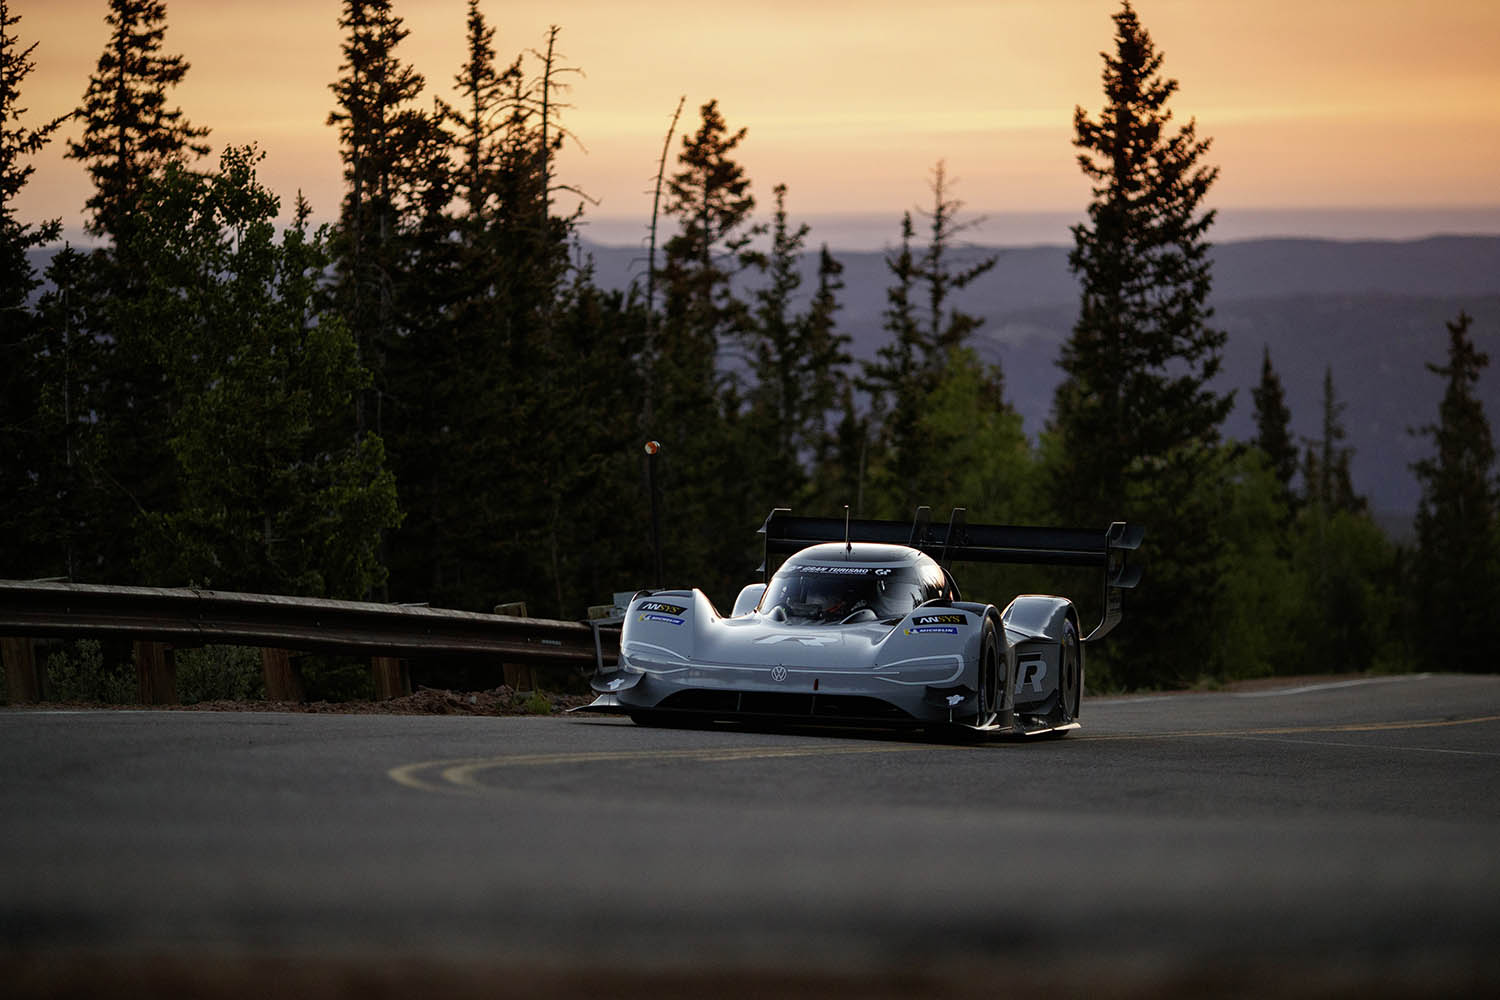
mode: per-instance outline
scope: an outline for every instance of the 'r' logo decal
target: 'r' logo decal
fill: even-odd
[[[1047,665],[1043,659],[1028,660],[1021,664],[1022,672],[1017,682],[1015,691],[1019,695],[1024,687],[1030,686],[1032,691],[1038,694],[1042,692],[1042,683],[1047,674]]]

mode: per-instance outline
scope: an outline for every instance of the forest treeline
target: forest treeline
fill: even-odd
[[[906,519],[918,504],[967,507],[970,522],[1146,525],[1145,582],[1128,595],[1125,624],[1090,657],[1091,688],[1157,687],[1254,675],[1411,668],[1493,670],[1487,613],[1500,602],[1500,544],[1492,438],[1473,387],[1486,364],[1461,314],[1449,327],[1448,351],[1415,378],[1442,378],[1447,392],[1431,427],[1415,547],[1395,547],[1374,524],[1351,476],[1333,371],[1326,376],[1320,438],[1296,441],[1270,352],[1255,387],[1256,439],[1229,442],[1220,431],[1233,399],[1212,389],[1225,339],[1210,310],[1211,142],[1170,114],[1177,85],[1128,1],[1115,13],[1098,114],[1076,109],[1073,140],[1093,194],[1069,260],[1079,283],[1079,317],[1058,361],[1065,375],[1046,429],[1032,441],[1006,398],[1004,374],[970,346],[981,320],[958,307],[957,294],[998,267],[996,258],[957,254],[967,224],[941,160],[930,173],[926,207],[893,220],[883,344],[873,361],[852,362],[840,324],[841,263],[796,220],[784,183],[763,204],[737,158],[750,135],[710,99],[669,135],[641,278],[625,291],[598,288],[577,234],[588,200],[557,167],[569,142],[569,66],[559,28],[514,58],[503,57],[477,0],[467,4],[467,59],[452,70],[454,102],[437,98],[401,50],[408,31],[390,0],[344,0],[342,66],[331,86],[329,124],[338,134],[346,182],[336,224],[320,227],[299,194],[285,226],[282,197],[259,182],[255,146],[210,152],[211,128],[188,120],[171,97],[190,65],[167,46],[164,2],[107,0],[111,38],[75,112],[24,126],[23,83],[37,53],[2,0],[4,73],[0,78],[0,351],[0,575],[412,602],[476,610],[523,599],[534,615],[566,617],[654,580],[645,442],[656,440],[665,584],[701,587],[724,609],[761,561],[756,529],[770,509]],[[32,171],[27,157],[69,134],[66,149],[93,181],[84,211],[96,248],[59,250],[43,275],[31,270],[26,251],[59,241],[60,224],[21,222],[13,203]],[[1097,580],[1004,567],[959,574],[970,595],[1003,602],[1012,591],[1060,589],[1096,605]],[[799,261],[816,253],[816,278],[804,287]]]

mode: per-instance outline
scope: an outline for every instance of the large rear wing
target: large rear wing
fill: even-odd
[[[1086,638],[1086,642],[1102,638],[1122,620],[1122,590],[1134,587],[1142,577],[1140,567],[1127,564],[1126,552],[1139,548],[1145,528],[1116,521],[1104,530],[1023,526],[967,524],[965,508],[955,508],[946,524],[932,522],[930,507],[920,506],[912,522],[795,516],[786,508],[774,508],[762,526],[765,557],[761,569],[768,574],[772,555],[791,554],[816,543],[845,541],[896,544],[918,549],[933,557],[946,568],[950,562],[988,562],[1059,566],[1100,567],[1103,573],[1104,613],[1101,623]]]

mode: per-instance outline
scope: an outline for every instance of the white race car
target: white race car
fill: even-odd
[[[963,508],[955,509],[946,527],[931,524],[928,507],[921,507],[912,523],[791,516],[785,509],[774,510],[763,525],[767,569],[773,556],[791,554],[767,581],[744,587],[730,616],[721,616],[701,590],[641,591],[632,599],[623,623],[618,664],[596,674],[592,685],[598,696],[588,710],[624,713],[641,725],[738,720],[960,728],[990,733],[1040,734],[1078,728],[1086,645],[1106,635],[1121,619],[1121,589],[1135,586],[1141,575],[1124,557],[1140,545],[1144,530],[1116,521],[1106,531],[965,524]],[[1074,602],[1059,596],[1021,595],[1004,607],[964,600],[947,566],[951,561],[987,561],[1100,567],[1104,578],[1104,620],[1084,636]]]

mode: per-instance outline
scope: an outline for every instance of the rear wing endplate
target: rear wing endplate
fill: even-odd
[[[786,508],[774,508],[759,531],[764,537],[764,560],[760,570],[768,574],[772,556],[791,554],[814,544],[840,541],[896,544],[915,548],[935,558],[945,568],[952,562],[987,562],[1061,566],[1100,567],[1103,572],[1104,618],[1084,641],[1100,640],[1122,620],[1122,590],[1135,587],[1142,577],[1140,567],[1127,564],[1127,552],[1139,548],[1145,532],[1141,526],[1116,521],[1105,530],[1024,526],[968,524],[964,507],[954,509],[947,524],[932,523],[930,507],[921,506],[912,522],[795,516]]]

